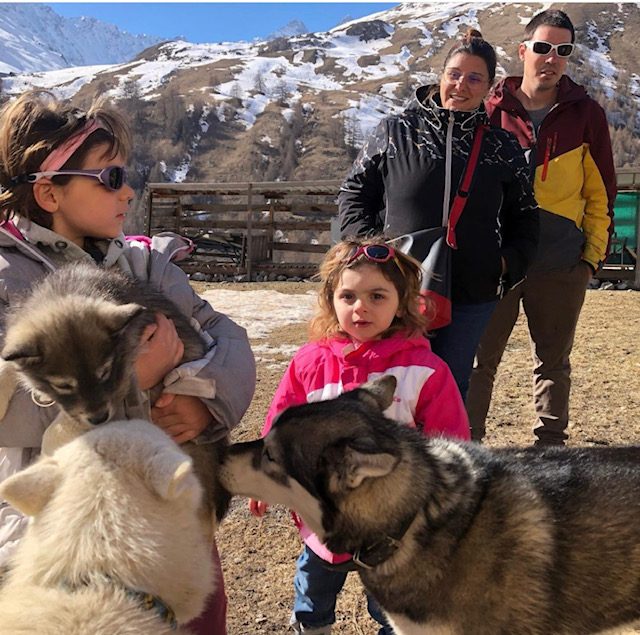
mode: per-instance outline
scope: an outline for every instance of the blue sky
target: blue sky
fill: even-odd
[[[347,16],[357,18],[390,8],[398,3],[352,2],[269,2],[164,2],[80,3],[71,2],[67,3],[48,3],[56,12],[65,17],[89,16],[115,25],[133,34],[144,33],[169,38],[181,36],[193,43],[247,40],[266,36],[294,19],[300,19],[310,31],[325,31],[339,23]]]

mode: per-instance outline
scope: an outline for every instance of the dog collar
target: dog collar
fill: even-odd
[[[177,621],[174,611],[159,597],[146,592],[130,588],[115,580],[110,575],[102,575],[100,579],[115,586],[120,586],[124,591],[127,597],[135,601],[142,609],[150,611],[155,611],[160,619],[168,624],[172,631],[177,629]],[[80,587],[85,587],[90,586],[97,580],[93,575],[92,577],[83,579],[80,584],[74,585],[66,582],[62,582],[62,586],[70,590],[76,590]]]
[[[385,536],[382,540],[370,546],[365,546],[357,549],[352,558],[355,565],[362,568],[371,569],[381,564],[393,556],[399,548],[402,540],[397,539],[390,536]]]
[[[167,623],[172,630],[177,630],[177,623],[174,611],[158,597],[145,592],[131,589],[127,587],[124,587],[127,596],[137,601],[140,606],[146,610],[155,611],[162,620]]]
[[[356,549],[351,559],[344,562],[335,564],[323,562],[323,566],[332,570],[341,571],[357,571],[363,569],[369,570],[378,566],[393,556],[401,546],[401,542],[415,518],[413,517],[397,538],[388,535],[369,546],[362,546]]]

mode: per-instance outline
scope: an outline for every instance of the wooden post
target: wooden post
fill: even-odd
[[[153,189],[149,187],[148,192],[147,208],[146,231],[146,235],[150,237],[151,229],[151,221],[152,209]]]
[[[252,200],[253,184],[248,182],[247,203],[248,208],[247,229],[246,252],[246,271],[249,281],[251,280],[252,270],[252,251],[253,247],[252,232]]]
[[[182,227],[182,220],[183,213],[182,202],[182,198],[179,194],[176,199],[175,214],[175,233],[180,234]]]
[[[272,197],[269,201],[269,217],[268,242],[268,247],[267,256],[271,264],[275,263],[274,262],[274,249],[273,247],[275,231],[275,219],[274,200]]]
[[[636,240],[636,247],[635,251],[636,255],[634,288],[638,291],[640,291],[640,265],[637,257],[640,252],[640,188],[636,190],[636,213],[635,218]]]

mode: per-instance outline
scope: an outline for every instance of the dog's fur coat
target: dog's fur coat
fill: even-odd
[[[89,263],[73,263],[60,268],[40,281],[22,302],[9,311],[6,323],[6,334],[1,356],[17,372],[20,379],[40,400],[55,402],[66,416],[58,417],[45,433],[42,452],[49,455],[58,447],[95,426],[119,417],[124,418],[121,410],[126,399],[138,404],[140,398],[133,368],[143,329],[156,321],[156,313],[162,313],[172,320],[184,345],[183,363],[201,358],[205,352],[205,343],[190,322],[168,298],[147,283],[135,280],[114,269],[105,269]],[[216,509],[220,519],[226,508],[225,494],[215,487],[219,444],[198,444],[188,441],[183,447],[192,457],[206,492],[205,499],[207,516]]]
[[[475,444],[425,438],[417,431],[388,420],[381,414],[393,397],[395,378],[385,378],[335,399],[293,407],[283,412],[265,439],[230,446],[220,468],[220,478],[230,492],[294,508],[332,551],[355,553],[372,568],[359,567],[362,582],[383,607],[397,635],[583,635],[601,632],[640,619],[640,448],[541,448],[490,450]]]
[[[35,285],[24,301],[11,308],[7,316],[2,359],[14,363],[27,387],[35,391],[43,401],[54,401],[73,419],[88,427],[106,422],[117,414],[117,410],[135,387],[133,368],[143,329],[156,321],[156,313],[162,313],[172,320],[185,347],[183,362],[201,358],[204,353],[204,342],[187,319],[168,298],[147,283],[137,281],[114,269],[105,269],[89,263],[74,263],[60,268]]]
[[[145,609],[129,590],[153,595],[174,611],[178,625],[197,617],[213,587],[210,546],[199,519],[202,491],[189,457],[159,429],[145,421],[122,421],[103,426],[85,434],[0,484],[0,497],[34,518],[19,546],[9,575],[0,592],[0,632],[4,635],[35,633],[39,635],[150,635],[188,634],[187,629],[172,630],[154,609]]]

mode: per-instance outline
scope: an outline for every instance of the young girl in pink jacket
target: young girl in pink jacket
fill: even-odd
[[[277,415],[290,406],[333,398],[380,375],[394,375],[398,381],[393,403],[384,413],[398,423],[420,428],[427,436],[440,435],[469,440],[469,424],[460,394],[448,366],[431,351],[430,344],[423,334],[428,324],[419,306],[420,264],[408,256],[396,251],[381,240],[345,240],[334,246],[327,254],[320,268],[322,284],[319,294],[319,310],[310,327],[311,340],[296,353],[279,385],[267,415],[262,434],[266,435]],[[294,585],[295,594],[291,625],[295,632],[316,635],[328,635],[335,620],[336,599],[345,582],[346,572],[327,568],[325,563],[338,564],[351,558],[350,554],[332,554],[303,523],[293,515],[306,545],[297,563]],[[391,630],[372,598],[368,598],[369,613],[382,625],[378,635],[393,635]],[[258,517],[266,512],[266,503],[251,500],[249,509]]]

